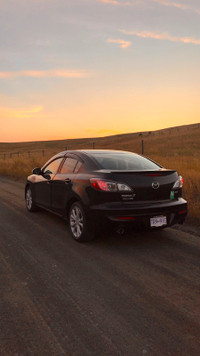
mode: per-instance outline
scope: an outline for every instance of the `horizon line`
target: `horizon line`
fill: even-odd
[[[52,142],[57,141],[55,142],[62,141],[69,141],[95,139],[100,139],[112,137],[127,135],[132,135],[143,134],[151,132],[151,133],[156,132],[167,130],[171,129],[182,128],[189,126],[193,126],[200,125],[200,122],[195,122],[197,123],[180,125],[177,126],[165,127],[161,129],[154,130],[150,130],[133,132],[122,133],[110,135],[103,136],[89,137],[72,138],[54,139],[46,140],[42,140],[34,141],[36,140],[26,141],[0,141],[0,145],[3,144],[10,144],[29,143],[48,142]]]

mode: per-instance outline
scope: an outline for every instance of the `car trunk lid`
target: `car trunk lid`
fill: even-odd
[[[132,188],[134,201],[146,201],[161,200],[165,200],[170,199],[170,193],[174,184],[178,178],[177,171],[171,170],[162,169],[157,171],[112,171],[111,173],[113,180],[119,182],[128,184]]]

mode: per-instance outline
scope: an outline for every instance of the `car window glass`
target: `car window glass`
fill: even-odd
[[[157,170],[161,168],[160,166],[148,159],[139,155],[130,153],[108,153],[102,154],[94,153],[96,154],[91,154],[103,169],[116,170]]]
[[[82,165],[83,164],[79,161],[78,161],[74,171],[74,173],[78,173]]]
[[[77,163],[77,160],[73,158],[70,157],[66,158],[66,159],[61,169],[60,173],[62,174],[73,173],[75,167]]]
[[[63,159],[64,158],[59,158],[57,159],[52,162],[47,166],[45,168],[43,173],[46,174],[56,174],[56,172],[57,172],[61,162]]]

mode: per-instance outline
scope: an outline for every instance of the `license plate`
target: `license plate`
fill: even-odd
[[[158,227],[162,226],[167,225],[167,217],[165,216],[155,216],[157,217],[150,218],[150,226],[153,227]]]

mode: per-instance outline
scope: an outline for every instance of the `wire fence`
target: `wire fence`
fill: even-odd
[[[44,157],[50,154],[55,154],[60,151],[64,151],[77,149],[82,148],[86,149],[85,145],[81,143],[82,144],[71,144],[67,145],[64,147],[58,147],[58,151],[55,151],[55,147],[53,148],[33,150],[23,151],[4,152],[0,152],[0,159],[7,160],[5,159],[22,158],[29,158],[33,157],[37,155]],[[97,149],[95,148],[104,149],[101,147],[96,147],[98,146],[96,142],[90,142],[87,146],[88,149]],[[143,156],[144,152],[144,140],[141,140],[141,153]],[[77,147],[80,146],[82,147]]]
[[[4,160],[6,160],[8,158],[13,158],[28,157],[35,156],[33,155],[39,154],[43,156],[44,157],[47,153],[48,155],[48,150],[39,150],[35,151],[34,149],[34,151],[30,150],[32,151],[27,151],[11,152],[6,152],[0,153],[0,158]]]

